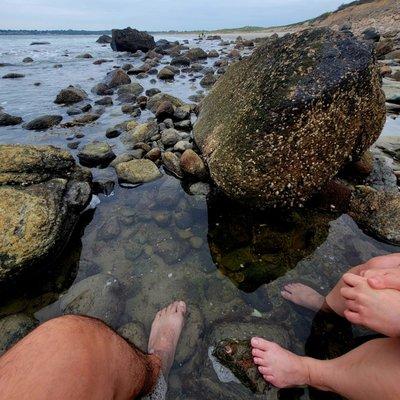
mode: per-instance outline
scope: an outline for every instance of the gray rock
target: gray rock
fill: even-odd
[[[115,157],[115,155],[108,143],[95,141],[85,145],[80,151],[77,155],[81,163],[91,166],[100,165],[106,164],[112,161]]]
[[[169,147],[173,147],[181,138],[178,131],[172,128],[164,130],[161,134],[161,141],[164,146]]]
[[[117,93],[118,95],[127,94],[131,94],[135,96],[139,96],[144,90],[143,86],[137,82],[132,82],[132,83],[120,86],[118,89]]]
[[[170,69],[165,67],[159,71],[158,75],[157,75],[159,79],[166,80],[170,80],[174,79],[175,73]]]
[[[48,129],[54,126],[59,124],[62,121],[63,117],[59,115],[45,115],[37,118],[23,125],[23,128],[29,130],[43,131]]]
[[[17,125],[22,123],[22,118],[17,116],[13,116],[4,112],[3,113],[0,109],[0,126],[12,126]]]
[[[16,73],[9,73],[5,75],[1,78],[6,79],[13,79],[24,78],[25,76],[24,74]]]
[[[96,41],[97,43],[104,44],[110,44],[112,42],[112,38],[108,35],[101,35]]]
[[[118,324],[119,318],[123,309],[122,295],[122,288],[118,280],[111,275],[101,274],[97,274],[82,280],[75,284],[55,303],[50,306],[48,310],[44,310],[50,315],[69,314],[84,315],[100,319],[110,326],[115,328]]]

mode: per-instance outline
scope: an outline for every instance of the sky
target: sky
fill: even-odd
[[[282,25],[302,21],[336,9],[341,4],[351,2],[347,0],[149,0],[1,0],[0,29],[70,29],[103,30],[114,28],[123,28],[129,26],[142,30],[156,31],[167,30],[184,30],[229,28],[245,26],[266,26]]]

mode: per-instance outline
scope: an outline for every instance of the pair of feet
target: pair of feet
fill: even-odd
[[[253,349],[253,355],[255,364],[259,366],[259,370],[265,380],[279,388],[303,385],[308,383],[309,379],[309,372],[304,358],[296,355],[282,348],[278,345],[260,338],[253,338],[251,342]],[[184,323],[184,319],[186,312],[186,304],[180,300],[171,304],[157,313],[153,322],[149,339],[148,350],[150,354],[156,354],[161,360],[163,376],[167,377],[174,360],[175,352]],[[324,302],[324,297],[319,294],[314,290],[302,284],[290,284],[285,286],[282,292],[282,296],[286,299],[307,308],[314,310],[319,310],[322,306]]]

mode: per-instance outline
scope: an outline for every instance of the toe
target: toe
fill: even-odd
[[[269,346],[270,346],[271,342],[267,341],[264,339],[256,337],[253,337],[251,341],[251,345],[255,348],[262,350],[268,350]]]
[[[264,380],[268,381],[266,382],[271,382],[274,378],[274,376],[269,374],[264,374],[266,375],[263,375]]]
[[[258,369],[261,375],[266,375],[270,373],[271,372],[269,368],[263,366],[259,366]]]
[[[167,308],[166,311],[168,314],[175,313],[176,311],[177,302],[173,302],[175,303],[171,303]]]
[[[263,358],[257,357],[253,357],[253,360],[256,365],[261,366],[265,366],[265,360]]]
[[[179,312],[183,314],[185,314],[187,309],[186,304],[184,301],[179,301],[177,305],[177,312]]]
[[[255,357],[261,358],[265,357],[265,353],[264,351],[257,348],[253,348],[252,351],[252,355]]]
[[[291,299],[292,295],[292,293],[286,290],[282,290],[284,291],[281,291],[281,295],[284,299],[289,300]]]

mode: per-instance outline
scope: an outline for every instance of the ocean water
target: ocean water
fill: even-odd
[[[94,303],[99,316],[117,329],[134,325],[147,335],[153,318],[158,309],[177,299],[188,302],[189,314],[178,350],[176,362],[170,377],[168,399],[253,399],[260,398],[236,382],[221,381],[214,368],[209,349],[222,336],[237,337],[246,332],[283,338],[287,347],[298,353],[327,358],[343,354],[364,336],[365,332],[293,305],[282,299],[280,292],[285,283],[296,281],[307,283],[325,295],[347,268],[375,256],[399,250],[365,235],[347,215],[320,213],[308,210],[290,212],[256,213],[232,203],[214,191],[208,197],[191,195],[186,184],[166,174],[157,181],[133,188],[119,187],[113,168],[93,168],[94,179],[114,181],[115,187],[109,194],[98,194],[99,203],[95,209],[84,213],[70,243],[54,265],[54,271],[46,282],[33,282],[13,297],[0,303],[0,317],[22,311],[42,321],[83,306],[75,287],[84,280],[94,295],[88,307]],[[99,98],[89,92],[112,68],[128,62],[135,66],[143,63],[139,59],[110,51],[110,47],[97,44],[95,35],[80,36],[0,36],[0,63],[11,64],[0,68],[0,76],[10,72],[24,73],[26,78],[11,80],[0,79],[0,104],[9,114],[22,116],[25,122],[44,114],[61,114],[67,122],[66,108],[53,104],[57,93],[70,84],[79,85],[90,94],[91,101]],[[105,133],[108,128],[127,119],[116,100],[94,124],[72,129],[55,128],[46,132],[33,132],[17,127],[0,128],[0,143],[54,144],[63,148],[81,132],[79,148],[89,141],[100,140],[109,142],[117,155],[125,150],[119,139],[106,139]],[[197,77],[180,74],[173,83],[162,82],[150,83],[151,77],[139,81],[146,90],[154,86],[187,102],[190,95],[204,92]],[[279,399],[330,399],[339,397],[309,389],[281,390],[278,394]],[[190,46],[221,50],[218,40],[196,43],[194,35],[164,36],[168,40],[189,40]],[[383,134],[396,135],[399,131],[399,121],[389,118]],[[113,60],[98,66],[93,65],[93,61],[101,58]],[[32,41],[48,41],[51,45],[29,46]],[[75,56],[89,52],[94,59],[80,59]],[[138,120],[143,122],[152,115],[144,111]],[[24,57],[32,57],[35,61],[29,65],[22,62]],[[62,308],[63,299],[69,299],[72,306]],[[271,391],[266,398],[277,398],[276,391]],[[206,61],[211,66],[215,59]]]

